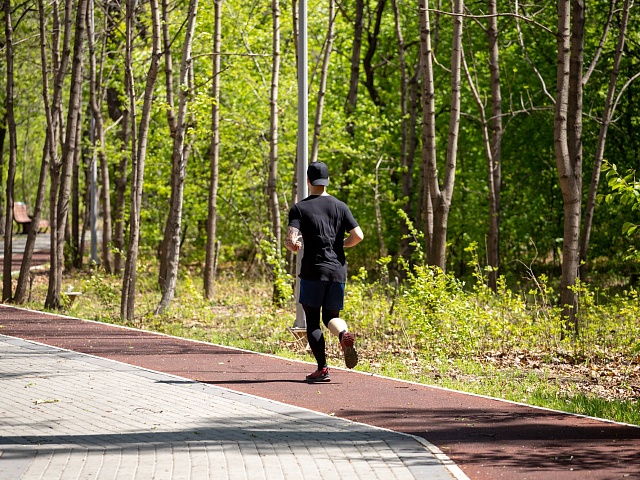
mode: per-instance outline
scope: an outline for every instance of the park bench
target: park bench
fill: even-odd
[[[26,205],[22,202],[14,202],[14,206],[13,211],[14,215],[14,219],[17,224],[22,226],[22,233],[24,234],[28,233],[30,227],[32,222],[32,218],[28,214]],[[45,232],[49,227],[49,220],[41,219],[38,224],[38,228],[37,232],[40,233]]]

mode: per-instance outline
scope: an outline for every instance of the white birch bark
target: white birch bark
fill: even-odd
[[[213,299],[215,295],[217,231],[217,207],[220,143],[220,104],[221,64],[220,60],[221,46],[221,16],[222,0],[214,0],[214,33],[213,56],[212,103],[212,111],[211,115],[212,135],[209,154],[210,160],[210,174],[208,204],[206,253],[204,275],[204,293],[206,299]]]
[[[187,138],[188,118],[188,104],[192,91],[191,77],[192,61],[192,46],[197,14],[198,0],[190,0],[188,18],[182,52],[179,86],[179,102],[172,157],[172,200],[167,228],[169,233],[166,252],[167,267],[166,271],[165,286],[160,302],[156,310],[156,314],[161,314],[168,308],[175,295],[179,264],[180,248],[180,236],[182,228],[182,216],[186,170],[190,149],[190,143]]]
[[[121,317],[125,320],[133,320],[135,312],[136,272],[138,254],[140,230],[140,212],[148,137],[154,88],[158,72],[161,53],[160,44],[160,16],[157,0],[150,0],[152,27],[152,54],[147,75],[140,121],[136,132],[137,116],[135,112],[135,93],[131,61],[131,55],[133,36],[133,24],[135,13],[135,0],[127,0],[127,57],[126,61],[128,94],[130,103],[130,117],[132,132],[132,173],[131,188],[129,244],[125,266],[121,303]]]

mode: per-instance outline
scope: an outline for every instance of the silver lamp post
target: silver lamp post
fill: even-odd
[[[306,173],[308,162],[308,61],[307,10],[307,0],[299,0],[298,24],[299,28],[298,37],[298,142],[297,155],[298,159],[297,178],[298,201],[308,196]],[[297,338],[301,338],[306,330],[306,320],[302,305],[298,302],[300,283],[299,276],[303,251],[301,249],[296,256],[296,281],[295,285],[296,317],[292,331]]]

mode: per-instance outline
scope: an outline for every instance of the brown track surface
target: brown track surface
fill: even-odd
[[[36,251],[38,252],[33,252],[32,257],[31,267],[33,268],[37,266],[44,265],[50,261],[50,252]],[[22,262],[22,254],[13,254],[12,257],[12,267],[11,271],[16,272],[20,271],[21,266]],[[0,272],[2,271],[4,258],[0,258]]]
[[[640,428],[611,423],[420,385],[344,370],[333,369],[331,383],[309,385],[300,380],[315,367],[304,363],[111,325],[0,306],[0,333],[111,359],[208,383],[329,414],[422,437],[439,447],[472,479],[597,479],[640,478]]]

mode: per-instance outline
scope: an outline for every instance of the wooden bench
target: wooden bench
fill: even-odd
[[[22,233],[27,234],[32,223],[32,219],[28,214],[26,205],[22,202],[14,202],[13,212],[14,216],[14,219],[17,224],[22,226]],[[38,233],[46,232],[50,225],[48,220],[40,219],[38,226]]]

